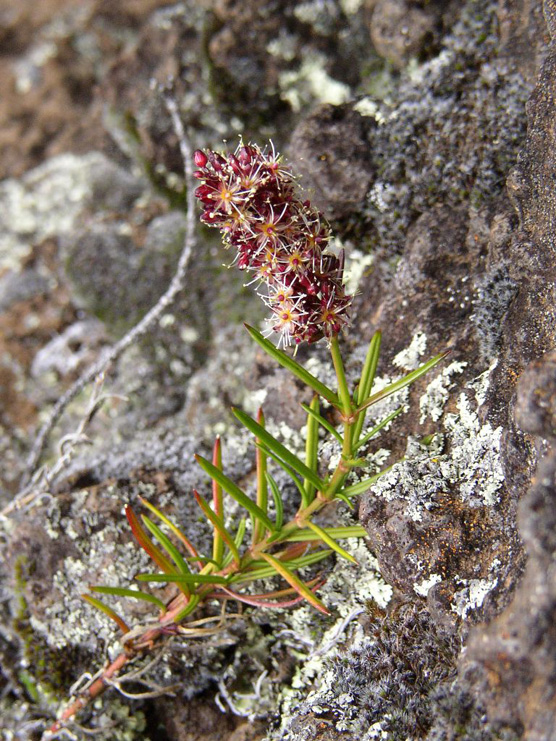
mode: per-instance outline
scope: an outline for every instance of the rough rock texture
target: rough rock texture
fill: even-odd
[[[131,701],[112,692],[80,719],[103,738],[202,741],[381,739],[556,740],[555,654],[556,384],[555,168],[556,66],[554,4],[513,0],[469,0],[459,3],[357,0],[160,2],[156,0],[20,3],[0,2],[0,176],[0,432],[2,505],[17,491],[34,431],[47,410],[93,360],[154,304],[174,272],[184,234],[182,162],[160,88],[172,89],[195,146],[273,137],[341,238],[356,296],[352,328],[343,343],[348,374],[355,381],[373,330],[384,330],[378,383],[400,375],[447,347],[452,352],[430,376],[373,411],[375,422],[400,405],[404,413],[363,452],[372,471],[404,457],[362,498],[359,515],[370,537],[352,548],[360,565],[331,564],[322,596],[333,612],[329,619],[308,609],[244,614],[207,642],[175,642],[134,691],[177,683],[174,696]],[[251,344],[241,325],[259,323],[265,310],[233,270],[213,234],[202,229],[185,290],[154,330],[127,352],[105,378],[106,401],[87,429],[90,446],[81,448],[34,507],[2,520],[0,667],[0,725],[7,741],[39,738],[73,682],[119,648],[109,620],[78,597],[92,583],[125,586],[147,563],[131,542],[122,507],[147,496],[202,542],[208,537],[191,504],[191,489],[208,487],[192,460],[193,452],[207,453],[215,434],[224,433],[225,470],[247,487],[253,486],[253,449],[228,412],[231,404],[253,413],[262,402],[270,429],[301,451],[306,391]],[[88,390],[77,398],[50,436],[45,462],[54,467],[87,410]],[[326,347],[299,347],[298,359],[327,382],[331,372]],[[128,621],[148,620],[150,606],[130,601],[123,610]],[[328,444],[322,451],[323,469],[338,451]]]

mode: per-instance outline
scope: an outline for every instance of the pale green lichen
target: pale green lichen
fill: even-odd
[[[364,0],[340,0],[340,5],[342,9],[346,15],[354,15],[362,8],[364,4]]]
[[[467,617],[470,612],[481,607],[487,595],[491,591],[497,586],[498,582],[497,577],[492,579],[463,579],[458,581],[463,587],[455,593],[451,605],[453,611],[463,619]]]
[[[383,609],[392,597],[392,588],[380,577],[377,560],[369,551],[364,542],[350,540],[347,545],[348,550],[357,559],[358,565],[354,566],[344,561],[338,561],[324,586],[319,593],[324,601],[337,615],[336,620],[316,621],[311,607],[302,607],[286,616],[297,638],[299,663],[290,685],[281,688],[277,700],[282,720],[281,727],[267,736],[268,741],[290,737],[283,735],[285,727],[301,701],[307,701],[315,713],[331,699],[335,682],[335,675],[329,659],[342,655],[346,641],[351,646],[366,644],[369,640],[357,619],[370,601]],[[346,696],[337,700],[345,710],[344,722],[348,722],[353,704],[350,697]]]
[[[419,331],[415,333],[409,346],[397,354],[392,361],[393,365],[408,371],[415,370],[421,363],[421,357],[425,354],[427,345],[427,338],[424,332]]]
[[[372,118],[380,125],[385,123],[388,119],[379,105],[371,96],[365,96],[353,104],[353,109],[363,116]]]
[[[442,578],[440,574],[434,573],[427,577],[422,580],[419,584],[414,584],[414,590],[416,594],[422,597],[426,597],[432,587],[436,584],[441,582]]]
[[[70,232],[74,227],[86,200],[92,193],[91,171],[103,165],[106,160],[100,153],[93,152],[82,156],[66,154],[53,158],[28,173],[21,180],[9,179],[0,184],[0,218],[3,228],[0,238],[0,269],[18,269],[19,264],[30,252],[32,244],[53,236],[61,236]]]
[[[349,255],[346,259],[346,264],[344,274],[344,280],[347,294],[356,295],[360,283],[363,277],[370,272],[374,261],[374,256],[371,254],[366,254],[355,248],[349,250]],[[342,245],[337,238],[334,243],[340,247]]]
[[[308,56],[303,60],[299,69],[294,71],[288,70],[281,72],[279,76],[279,84],[282,98],[289,103],[293,111],[300,111],[305,106],[316,101],[336,105],[344,104],[351,96],[351,92],[348,86],[330,77],[325,68],[325,59],[323,55],[315,53]]]
[[[450,395],[450,391],[454,388],[455,384],[451,377],[457,374],[461,374],[468,364],[460,361],[454,361],[439,372],[435,378],[429,383],[419,401],[421,414],[420,419],[420,424],[423,424],[428,417],[435,422],[440,419]]]

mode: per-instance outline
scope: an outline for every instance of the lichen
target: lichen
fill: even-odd
[[[460,580],[462,588],[455,593],[452,602],[452,610],[463,619],[467,617],[470,611],[480,608],[489,592],[493,590],[498,584],[498,578],[491,579],[464,579]]]
[[[410,345],[395,356],[392,361],[395,366],[410,371],[416,369],[420,364],[420,360],[426,351],[427,343],[427,338],[425,332],[417,332],[412,339]]]
[[[316,100],[322,103],[328,103],[334,105],[339,105],[349,100],[351,93],[349,87],[343,83],[334,79],[325,70],[325,59],[322,55],[315,53],[305,58],[298,69],[294,71],[286,70],[280,73],[279,82],[282,98],[289,103],[293,111],[300,111],[303,107]]]
[[[73,229],[88,197],[92,195],[92,170],[103,165],[107,160],[99,153],[93,152],[82,156],[64,154],[53,158],[26,174],[21,180],[9,179],[0,184],[0,219],[4,227],[0,238],[0,268],[18,269],[19,263],[30,251],[32,245],[52,236],[58,237],[68,233]]]
[[[302,607],[289,615],[288,620],[297,641],[297,650],[300,661],[290,685],[281,688],[277,700],[282,721],[279,729],[269,733],[268,739],[290,738],[284,730],[301,702],[305,701],[318,713],[319,705],[325,702],[335,684],[336,680],[329,661],[342,655],[345,643],[358,646],[366,645],[369,640],[356,618],[364,612],[367,604],[374,604],[381,610],[387,605],[392,595],[392,588],[384,582],[379,573],[377,561],[362,541],[350,541],[347,547],[357,560],[358,565],[354,566],[342,561],[337,563],[320,593],[323,600],[336,615],[335,622],[316,620],[310,608]],[[338,701],[348,719],[350,703],[347,695]]]
[[[439,372],[435,378],[427,385],[425,392],[420,398],[419,402],[421,414],[420,421],[422,425],[428,417],[435,422],[440,419],[450,395],[450,390],[454,388],[455,384],[452,378],[453,375],[462,373],[464,369],[468,364],[460,361],[454,361]]]

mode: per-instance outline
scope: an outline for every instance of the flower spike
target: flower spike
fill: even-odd
[[[257,145],[240,143],[234,154],[196,150],[194,159],[198,169],[194,175],[203,183],[194,192],[203,205],[202,222],[221,229],[225,246],[236,251],[234,261],[240,269],[254,274],[255,281],[262,287],[261,296],[270,309],[270,330],[280,333],[279,345],[297,344],[303,341],[314,342],[323,337],[331,338],[337,335],[347,323],[352,296],[346,294],[343,282],[343,253],[338,256],[324,252],[330,239],[330,227],[322,215],[308,202],[300,199],[294,177],[285,168],[281,158],[272,147],[261,150]]]

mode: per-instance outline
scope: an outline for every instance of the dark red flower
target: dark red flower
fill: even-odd
[[[197,150],[194,155],[197,170],[195,175],[202,183],[194,193],[203,205],[202,221],[221,230],[225,247],[235,249],[235,261],[239,269],[254,273],[254,282],[258,282],[261,296],[271,311],[270,326],[281,334],[280,344],[310,342],[337,335],[346,324],[352,297],[345,293],[343,282],[343,257],[324,252],[330,239],[330,227],[322,215],[307,201],[300,200],[294,177],[287,169],[272,145],[262,151],[257,145],[241,143],[233,154]]]

